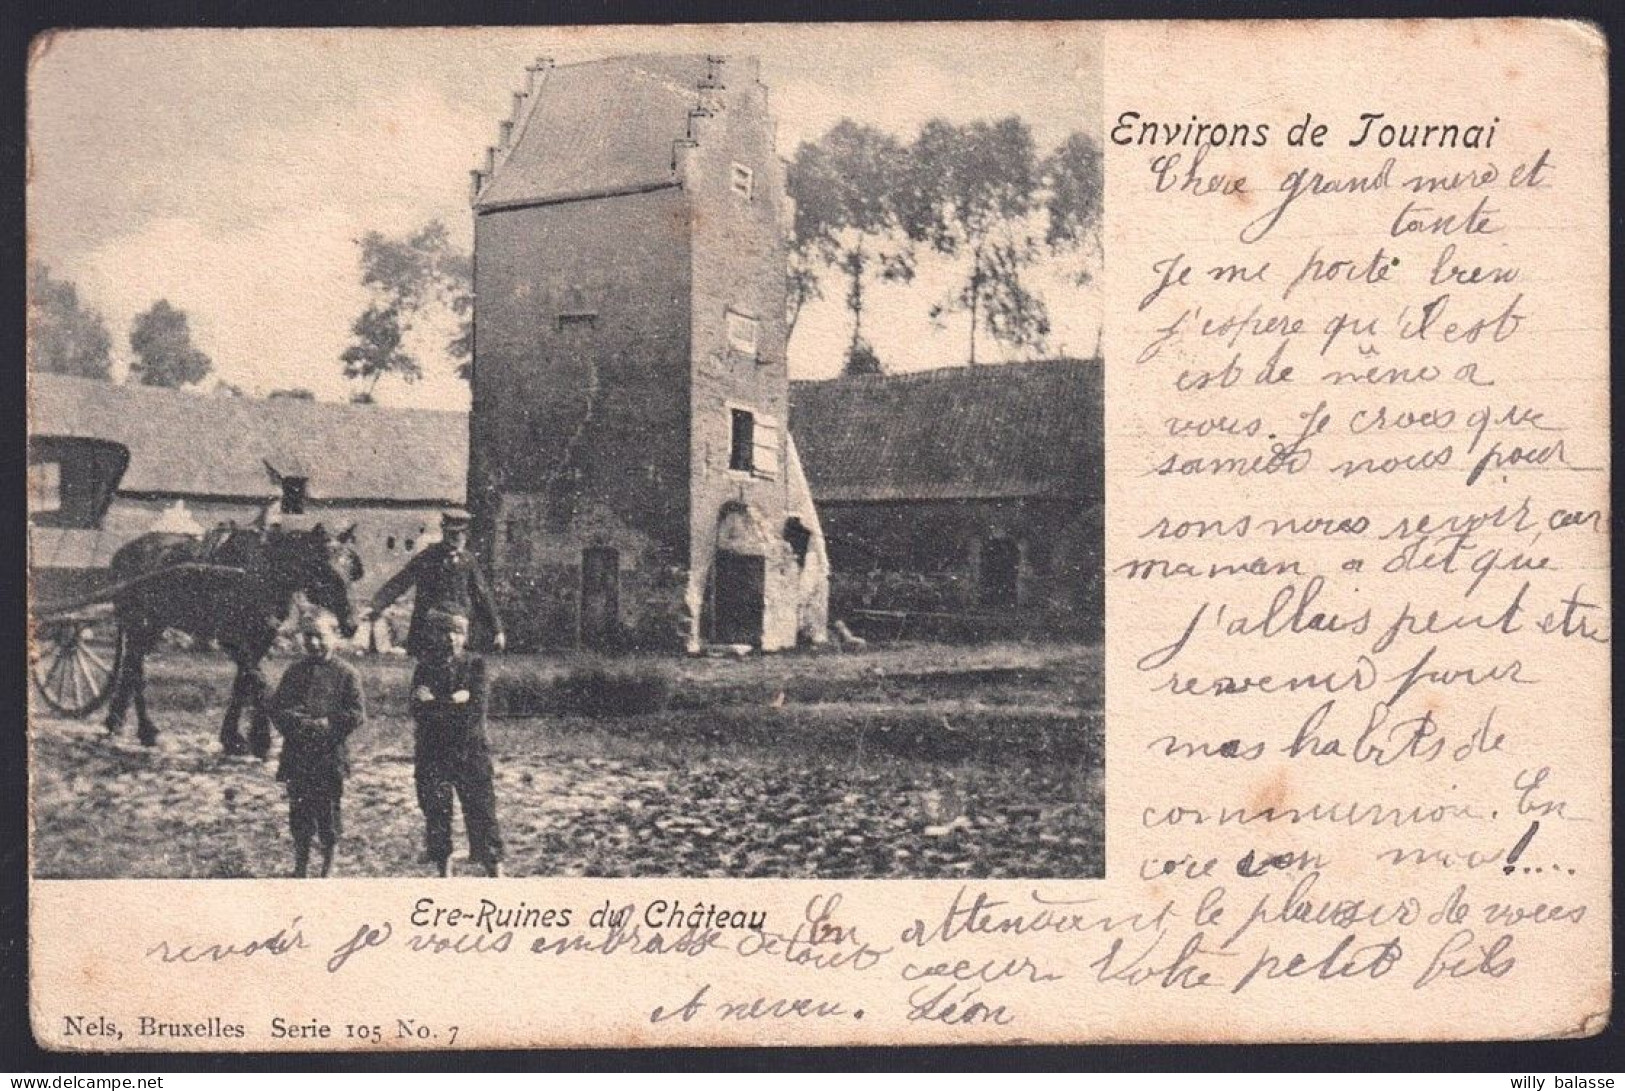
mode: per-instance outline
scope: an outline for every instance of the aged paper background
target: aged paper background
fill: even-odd
[[[1477,22],[847,28],[839,33],[961,41],[969,64],[987,36],[1036,35],[1051,45],[1105,32],[1107,465],[1107,878],[1090,882],[458,881],[455,895],[576,909],[574,928],[516,935],[506,950],[459,954],[412,949],[414,903],[448,890],[423,879],[235,882],[37,881],[31,887],[32,1016],[39,1040],[55,1048],[441,1048],[455,1046],[1432,1039],[1576,1036],[1600,1031],[1610,1009],[1606,90],[1601,36],[1577,23]],[[663,898],[766,909],[767,932],[650,952],[579,924],[595,908]],[[763,29],[605,32],[603,46],[748,52],[753,41],[814,31]],[[1144,122],[1266,126],[1262,146],[1193,147],[1138,144]],[[1480,147],[1381,147],[1382,124],[1482,126]],[[141,1017],[242,1025],[240,1039],[142,1040],[133,1032]],[[319,1042],[272,1036],[272,1019],[330,1026]],[[123,1036],[65,1035],[66,1016],[118,1025]],[[260,941],[251,954],[195,954]]]

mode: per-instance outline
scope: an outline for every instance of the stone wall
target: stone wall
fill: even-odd
[[[477,331],[470,473],[482,553],[490,558],[494,586],[517,647],[564,647],[578,643],[582,554],[588,548],[614,548],[620,557],[619,599],[623,645],[682,646],[671,570],[687,557],[688,441],[687,211],[680,190],[671,190],[484,214],[477,223]]]
[[[673,133],[673,187],[480,213],[476,226],[476,332],[470,462],[470,503],[476,513],[477,547],[487,558],[516,646],[569,646],[582,636],[584,550],[613,548],[619,556],[619,644],[696,650],[704,642],[719,533],[729,510],[744,511],[764,567],[762,648],[790,647],[815,627],[822,638],[827,567],[820,533],[809,547],[789,523],[817,526],[803,478],[791,472],[786,364],[784,170],[773,144],[773,120],[753,61],[727,60],[699,88],[700,104],[686,133]],[[751,412],[763,450],[754,468],[730,468],[734,410]],[[740,322],[754,325],[754,346],[740,345]]]
[[[669,650],[683,646],[687,627],[683,595],[687,575],[683,559],[668,546],[629,526],[606,508],[592,506],[575,514],[568,535],[550,531],[546,500],[537,494],[504,493],[499,510],[500,533],[494,548],[496,579],[494,589],[506,612],[511,641],[519,648],[565,648],[580,645],[582,551],[588,548],[615,549],[619,562],[619,629],[604,650]]]
[[[773,650],[796,646],[814,590],[804,586],[806,559],[784,535],[793,512],[812,509],[803,481],[792,473],[788,425],[787,324],[785,312],[786,200],[783,164],[775,150],[772,118],[754,61],[731,59],[719,67],[715,99],[722,107],[695,121],[695,144],[682,149],[679,167],[693,205],[691,341],[694,360],[691,412],[691,559],[686,601],[694,626],[688,641],[691,650],[709,638],[707,613],[724,510],[736,505],[747,513],[759,541],[743,548],[764,558],[762,649]],[[753,471],[729,469],[733,412],[736,408],[752,413],[760,437],[765,429],[771,436],[771,451]],[[755,326],[755,351],[742,350],[730,336],[729,315],[750,320]]]
[[[1030,499],[975,501],[825,502],[820,509],[832,565],[830,615],[863,630],[865,611],[963,615],[966,621],[956,627],[949,619],[936,619],[942,628],[976,636],[978,626],[1003,634],[1099,639],[1103,614],[1101,512],[1099,505]],[[988,603],[982,577],[987,543],[997,539],[1013,542],[1017,551],[1015,602]],[[887,625],[869,620],[868,625],[883,634]]]

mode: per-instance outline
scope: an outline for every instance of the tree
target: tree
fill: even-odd
[[[316,400],[313,392],[307,388],[298,387],[283,389],[274,389],[268,392],[267,399],[282,399],[312,401]]]
[[[101,315],[81,305],[76,288],[71,282],[53,277],[45,263],[30,263],[28,278],[28,311],[29,365],[40,371],[104,380],[111,378],[111,336]]]
[[[885,373],[884,367],[878,356],[867,342],[863,342],[849,350],[845,363],[844,373],[851,376],[862,375],[881,375]]]
[[[1046,305],[1023,281],[1024,272],[1041,257],[1042,246],[1031,230],[1031,217],[1041,196],[1040,169],[1030,128],[1012,115],[991,123],[978,121],[960,127],[939,119],[926,123],[912,148],[913,184],[908,188],[914,209],[904,220],[915,238],[947,257],[969,259],[963,283],[930,311],[934,321],[956,311],[969,313],[969,363],[976,364],[978,331],[983,329],[998,342],[1041,351],[1050,329]]]
[[[1085,251],[1084,260],[1074,273],[1074,281],[1081,286],[1092,279],[1092,269],[1102,256],[1100,233],[1103,211],[1103,155],[1099,143],[1087,134],[1079,132],[1071,135],[1045,159],[1042,170],[1047,218],[1046,243],[1054,252]]]
[[[457,332],[445,345],[445,353],[456,362],[458,377],[468,380],[473,347],[472,260],[452,245],[445,224],[435,219],[404,238],[392,238],[373,230],[360,239],[362,282],[373,298],[352,325],[352,341],[342,354],[345,377],[360,384],[359,392],[370,396],[379,380],[391,374],[409,383],[423,377],[422,365],[409,345],[409,336],[418,322],[446,315],[457,322]]]
[[[879,365],[861,330],[870,276],[886,281],[908,281],[914,274],[913,249],[903,220],[902,187],[908,176],[906,152],[897,140],[875,129],[844,118],[819,140],[800,145],[787,171],[788,190],[795,203],[790,289],[796,313],[803,302],[822,296],[814,266],[820,264],[836,270],[846,279],[845,303],[854,320],[847,355],[848,369]]]
[[[354,342],[341,353],[346,378],[363,384],[356,392],[371,400],[376,383],[386,375],[396,375],[411,383],[421,376],[421,367],[413,356],[401,350],[402,330],[398,308],[376,305],[368,307],[352,326]]]
[[[144,385],[176,388],[201,382],[212,369],[212,360],[192,344],[188,315],[162,298],[134,319],[129,337],[136,358],[130,367],[131,375]]]
[[[793,333],[801,312],[806,304],[824,298],[814,265],[814,258],[807,247],[801,245],[801,240],[793,238],[790,247],[786,275],[786,305],[787,339]]]

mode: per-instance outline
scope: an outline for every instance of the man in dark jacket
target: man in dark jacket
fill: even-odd
[[[441,876],[451,876],[451,828],[454,794],[461,802],[472,862],[483,867],[488,875],[500,876],[503,845],[497,820],[492,761],[485,729],[489,686],[485,659],[465,652],[469,624],[463,616],[432,610],[421,617],[422,650],[413,676],[410,706],[414,722],[414,761],[417,796],[426,821],[427,854]]]
[[[406,646],[407,653],[416,658],[424,658],[424,619],[431,610],[452,614],[477,622],[489,636],[494,650],[501,651],[505,646],[505,635],[490,592],[476,559],[466,548],[470,516],[460,508],[442,513],[442,540],[427,547],[413,558],[394,576],[379,588],[370,604],[375,618],[410,588],[415,587],[416,592]]]
[[[287,785],[290,827],[294,844],[295,877],[307,877],[312,838],[319,841],[321,851],[320,876],[331,874],[334,850],[342,829],[340,811],[343,786],[350,769],[347,738],[365,722],[364,695],[357,671],[333,654],[337,639],[335,618],[321,611],[303,622],[300,636],[306,657],[287,668],[271,700],[268,715],[284,739],[276,778]]]

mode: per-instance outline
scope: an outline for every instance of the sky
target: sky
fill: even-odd
[[[37,42],[29,76],[29,254],[78,286],[83,302],[102,313],[114,338],[117,375],[127,357],[130,319],[162,297],[190,314],[195,343],[213,358],[217,376],[253,392],[304,386],[327,400],[348,396],[339,357],[367,297],[360,283],[358,238],[371,229],[399,235],[438,217],[466,249],[472,237],[468,171],[481,163],[530,61],[545,55],[561,63],[632,51],[755,54],[776,116],[778,152],[784,158],[846,116],[910,140],[925,121],[938,116],[957,123],[1019,114],[1032,128],[1042,153],[1077,129],[1100,135],[1100,32],[1086,24],[890,26],[372,30],[75,31]],[[912,286],[876,286],[864,330],[889,369],[908,370],[964,363],[968,336],[960,315],[935,329],[925,313],[955,282],[955,269],[943,259],[927,259]],[[838,281],[831,281],[827,300],[804,309],[789,349],[792,378],[824,378],[838,372],[850,329]],[[1054,326],[1050,350],[1087,356],[1095,347],[1101,305],[1097,287],[1077,288],[1060,266],[1040,270],[1034,282],[1048,302]],[[388,379],[375,392],[382,403],[466,409],[468,391],[436,348],[445,331],[429,329],[423,340],[426,379],[414,385]]]

